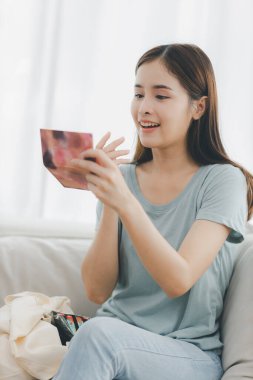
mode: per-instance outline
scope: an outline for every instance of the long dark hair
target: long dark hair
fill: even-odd
[[[161,45],[153,48],[144,53],[138,61],[135,70],[135,74],[141,65],[158,59],[166,68],[170,73],[174,74],[180,83],[186,90],[191,100],[198,100],[203,96],[207,96],[206,110],[200,119],[196,120],[193,119],[188,129],[186,139],[188,152],[194,161],[201,166],[211,164],[219,163],[223,164],[227,163],[239,168],[246,178],[247,185],[248,221],[253,213],[253,175],[238,163],[231,160],[228,156],[221,141],[218,122],[218,103],[215,77],[212,65],[207,55],[197,46],[193,44],[170,44],[168,45]],[[152,150],[143,146],[140,141],[139,137],[137,137],[137,144],[133,160],[134,163],[138,164],[149,161],[153,159]]]

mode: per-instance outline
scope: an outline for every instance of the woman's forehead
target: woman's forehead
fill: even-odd
[[[164,65],[157,61],[153,61],[155,62],[150,62],[142,64],[138,69],[136,74],[135,87],[141,88],[144,87],[148,87],[156,89],[157,88],[166,88],[171,91],[175,91],[177,89],[181,86],[177,78],[172,73],[168,71]]]

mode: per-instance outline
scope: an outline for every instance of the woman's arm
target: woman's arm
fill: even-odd
[[[140,259],[147,270],[164,291],[172,298],[180,296],[187,292],[208,268],[221,248],[230,232],[230,228],[221,224],[206,220],[196,220],[188,232],[177,252],[159,232],[148,217],[142,207],[136,199],[129,198],[129,202],[125,202],[125,207],[119,210],[119,214],[123,224],[129,235]]]
[[[207,269],[210,265],[224,243],[230,231],[228,227],[224,225],[206,220],[196,220],[187,234],[178,251],[175,250],[156,228],[147,215],[138,201],[133,195],[127,186],[117,166],[106,156],[104,152],[97,150],[90,150],[86,152],[87,156],[96,158],[96,163],[89,161],[74,161],[76,166],[83,167],[91,173],[87,174],[88,188],[105,204],[115,210],[118,214],[135,248],[137,254],[145,267],[150,274],[159,285],[171,298],[180,296],[187,292]]]
[[[111,208],[105,205],[102,212],[99,228],[95,237],[82,264],[81,272],[83,281],[87,296],[91,301],[100,304],[104,302],[110,295],[116,284],[118,277],[118,214]]]
[[[163,237],[155,227],[147,215],[138,201],[133,195],[127,186],[117,166],[100,150],[88,150],[85,155],[96,158],[96,163],[84,160],[73,160],[73,164],[87,172],[86,178],[88,182],[88,189],[92,191],[97,197],[107,207],[103,215],[99,231],[87,257],[83,271],[83,278],[89,298],[99,303],[104,301],[109,296],[115,285],[117,278],[116,266],[118,266],[117,257],[116,222],[117,216],[119,216],[143,264],[155,280],[164,290],[171,297],[177,296],[185,289],[185,285],[189,276],[187,263]],[[113,223],[113,214],[115,219]]]
[[[118,214],[111,208],[105,205],[104,205],[99,227],[96,235],[81,266],[81,274],[87,297],[93,302],[100,304],[104,302],[110,295],[116,284],[118,277]],[[129,153],[129,150],[117,150],[115,149],[125,141],[124,137],[119,138],[106,145],[112,133],[107,132],[96,145],[96,149],[103,150],[110,159],[117,165],[124,163],[128,163],[130,160],[121,157]],[[81,174],[85,175],[87,172],[82,167]],[[82,158],[83,154],[79,156]]]

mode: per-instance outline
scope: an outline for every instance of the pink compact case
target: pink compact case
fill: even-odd
[[[64,131],[60,130],[40,129],[40,133],[42,150],[43,161],[44,165],[64,187],[79,189],[87,189],[87,182],[84,176],[80,174],[81,173],[71,166],[70,161],[75,158],[80,158],[79,154],[85,150],[93,148],[93,138],[91,133]]]

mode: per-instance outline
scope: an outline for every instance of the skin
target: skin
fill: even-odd
[[[145,268],[159,285],[171,298],[180,296],[189,290],[192,286],[208,268],[224,243],[230,231],[226,226],[206,220],[196,220],[190,229],[177,252],[163,237],[151,221],[138,201],[130,191],[117,165],[108,155],[104,148],[86,150],[80,160],[73,160],[72,164],[84,174],[88,183],[88,188],[99,199],[104,203],[104,211],[98,232],[91,248],[82,265],[82,274],[89,299],[100,304],[108,298],[116,283],[118,274],[117,233],[117,216],[119,216],[135,248],[136,252]],[[151,147],[154,159],[149,163],[141,165],[149,173],[144,182],[145,186],[152,183],[156,179],[162,182],[165,175],[171,179],[181,178],[196,169],[196,165],[187,155],[185,144],[185,137],[192,118],[197,119],[204,113],[206,96],[197,101],[191,102],[185,90],[176,78],[166,71],[159,61],[143,64],[137,71],[136,82],[144,87],[137,92],[142,94],[142,98],[134,98],[131,105],[131,112],[143,146]],[[137,120],[147,119],[161,124],[159,128],[152,133],[146,134],[141,130]],[[164,84],[171,87],[174,91],[160,90],[151,90],[154,84]],[[96,162],[83,160],[86,156],[95,158]],[[165,100],[157,99],[158,95],[166,96]],[[168,191],[167,185],[166,181],[162,183]],[[151,196],[156,196],[155,188]]]
[[[200,118],[205,111],[206,101],[207,97],[203,97],[198,101],[192,101],[189,97],[185,89],[174,75],[168,72],[164,65],[158,60],[140,66],[137,73],[134,90],[134,96],[131,105],[131,112],[137,131],[140,140],[143,146],[152,149],[153,156],[153,160],[141,165],[136,168],[136,175],[142,192],[146,199],[155,204],[164,204],[175,198],[183,189],[187,184],[192,176],[199,168],[187,153],[186,144],[186,134],[192,120]],[[149,133],[139,125],[141,120],[148,120],[161,124],[153,132]],[[153,89],[154,84],[163,84],[171,89]]]
[[[199,119],[205,111],[206,101],[207,97],[203,97],[197,101],[190,101],[188,94],[174,75],[168,72],[164,65],[158,60],[139,66],[136,78],[136,84],[142,84],[142,88],[135,88],[134,93],[134,97],[131,104],[131,113],[141,142],[143,146],[151,148],[153,155],[153,161],[149,163],[149,168],[150,172],[157,173],[159,176],[164,174],[172,176],[176,176],[181,175],[198,167],[187,154],[185,140],[186,134],[192,119]],[[160,124],[161,126],[151,133],[145,133],[138,122],[142,119],[147,119]],[[152,89],[153,84],[163,84],[173,89]]]

